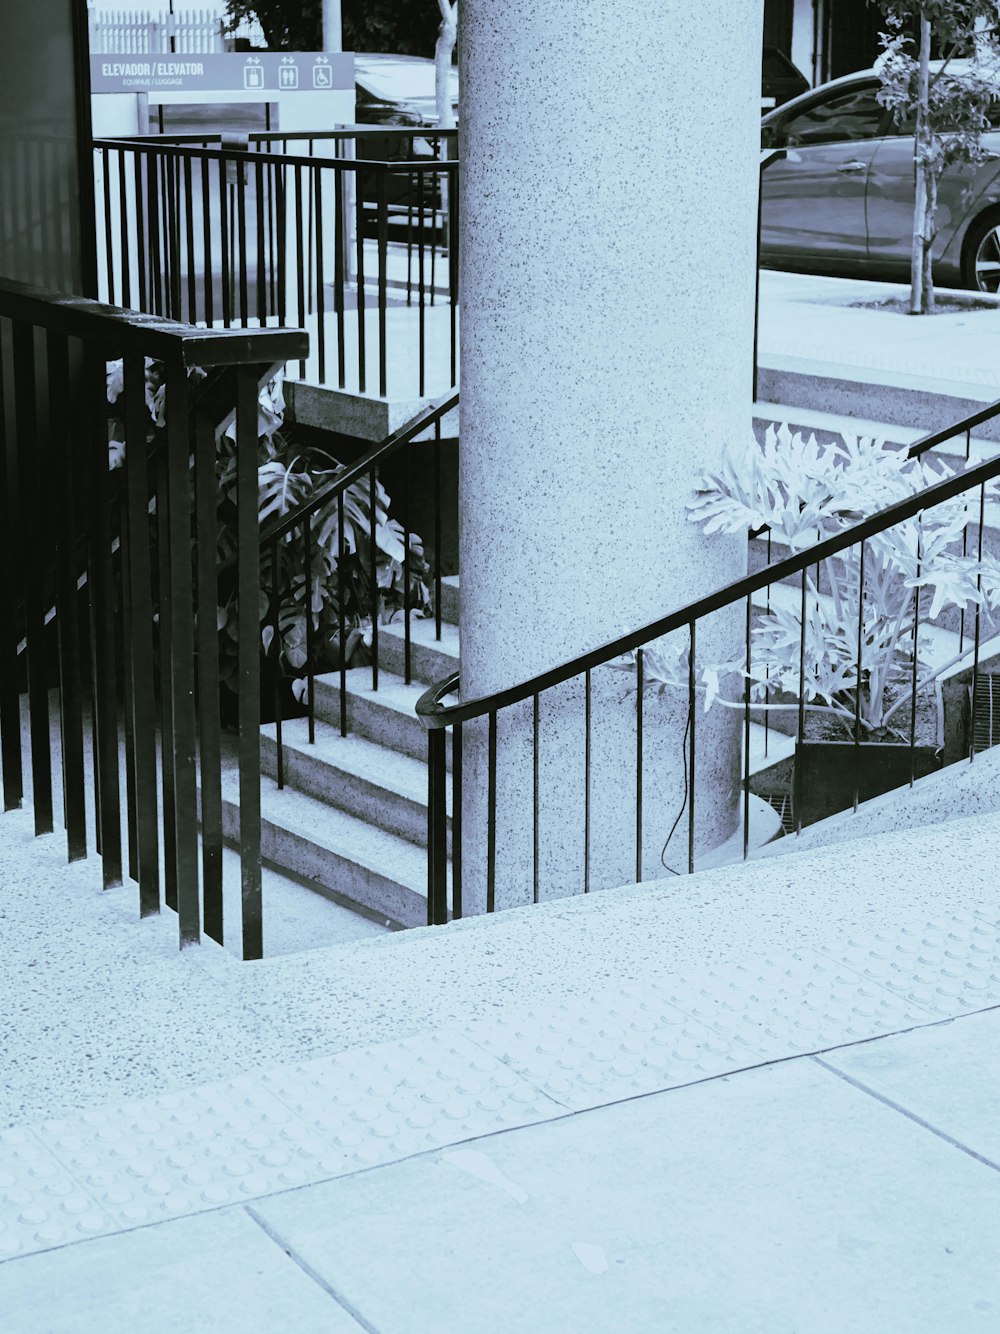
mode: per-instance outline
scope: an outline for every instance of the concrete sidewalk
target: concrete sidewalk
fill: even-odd
[[[243,966],[210,945],[174,954],[167,923],[131,921],[128,897],[100,894],[95,862],[64,867],[55,840],[29,841],[26,812],[4,817],[2,832],[5,1117],[0,1137],[0,1301],[5,1334],[317,1331],[690,1331],[995,1330],[1000,1309],[1000,1106],[1000,930],[995,871],[1000,815],[742,866]]]

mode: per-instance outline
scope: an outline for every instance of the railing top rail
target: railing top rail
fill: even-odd
[[[637,630],[621,636],[570,661],[509,688],[475,700],[446,705],[440,702],[458,686],[457,674],[424,692],[415,709],[427,729],[438,729],[486,715],[528,699],[535,694],[601,666],[642,645],[687,626],[712,613],[739,602],[770,585],[802,571],[962,493],[970,491],[1000,476],[1000,453],[991,460],[952,475],[888,507],[821,542],[718,589]],[[945,440],[966,429],[964,422],[945,433]]]
[[[248,131],[245,136],[250,143],[265,143],[273,141],[289,142],[321,140],[343,140],[373,138],[404,139],[412,138],[445,139],[457,138],[458,128],[442,129],[426,126],[375,126],[367,124],[355,124],[320,130],[272,131]],[[152,133],[146,135],[116,135],[115,141],[174,144],[222,142],[225,136],[219,131]],[[110,141],[108,136],[101,136],[95,142]]]
[[[160,316],[139,313],[83,297],[50,292],[8,279],[0,278],[0,316],[72,337],[100,347],[109,357],[138,353],[167,363],[188,367],[246,365],[303,359],[308,356],[309,340],[307,332],[297,329],[206,329],[179,323]]]
[[[389,171],[422,172],[453,172],[459,167],[458,160],[429,158],[393,160],[325,157],[254,151],[233,147],[205,148],[165,142],[159,135],[148,138],[102,138],[93,140],[94,147],[133,151],[172,157],[231,162],[242,160],[250,164],[273,163],[286,167],[323,168],[354,172],[360,169],[382,168]],[[203,143],[206,136],[199,136],[198,141]]]

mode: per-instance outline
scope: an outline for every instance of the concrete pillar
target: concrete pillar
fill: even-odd
[[[507,686],[626,633],[744,572],[746,542],[706,536],[686,520],[685,505],[700,469],[718,461],[722,447],[750,439],[762,0],[662,0],[461,0],[462,302],[460,529],[462,694],[467,700]],[[590,889],[635,881],[635,678],[605,668],[591,680]],[[582,681],[541,700],[539,898],[584,889],[585,787],[585,687]],[[532,901],[534,888],[532,707],[528,702],[498,719],[497,906]],[[645,700],[643,876],[664,875],[660,851],[683,801],[685,697],[672,690]],[[697,838],[701,850],[726,839],[738,819],[738,714],[716,709],[697,717]],[[466,912],[484,907],[486,855],[486,726],[466,727],[463,838]],[[699,629],[699,657],[710,662],[742,650],[742,610]],[[686,868],[686,815],[663,858],[674,869]]]

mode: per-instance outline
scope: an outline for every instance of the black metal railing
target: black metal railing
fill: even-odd
[[[313,356],[298,363],[298,375],[316,384],[383,396],[424,397],[456,384],[458,371],[458,162],[436,155],[451,137],[361,130],[314,134],[258,134],[238,143],[220,136],[160,136],[95,141],[101,292],[111,302],[190,323],[224,328],[295,325],[311,331]]]
[[[4,521],[0,526],[0,747],[5,811],[22,804],[28,764],[36,834],[52,832],[57,815],[52,783],[61,786],[69,858],[86,856],[90,817],[107,887],[127,874],[138,883],[140,914],[158,913],[163,902],[177,911],[181,945],[209,936],[223,942],[222,757],[218,652],[217,412],[190,372],[204,370],[235,410],[236,606],[241,953],[248,959],[262,954],[259,725],[260,659],[257,428],[259,378],[269,368],[308,353],[303,331],[197,329],[76,297],[56,296],[0,279],[0,499]],[[109,467],[108,361],[122,359],[118,456],[121,468]],[[148,363],[156,365],[164,426],[157,432],[150,415]],[[22,691],[27,695],[26,739],[22,746]]]
[[[964,436],[965,450],[941,461],[942,480],[822,541],[695,600],[656,621],[509,688],[482,698],[445,703],[460,687],[458,672],[424,693],[416,709],[428,732],[428,923],[437,924],[462,915],[463,855],[463,728],[486,721],[479,745],[485,744],[486,827],[475,846],[485,850],[481,873],[486,911],[496,907],[498,824],[498,741],[503,717],[530,703],[531,719],[523,711],[512,727],[511,748],[532,755],[532,763],[508,785],[508,792],[526,784],[531,790],[531,846],[533,850],[533,900],[539,899],[539,819],[545,796],[540,787],[539,750],[546,719],[546,705],[558,686],[575,681],[585,700],[578,732],[585,777],[579,812],[580,886],[591,888],[591,853],[595,816],[592,793],[593,674],[627,656],[635,675],[635,702],[622,703],[622,726],[633,728],[635,765],[631,779],[618,770],[618,791],[635,793],[635,880],[643,880],[645,764],[649,753],[644,696],[650,683],[651,645],[673,634],[686,635],[687,665],[669,687],[686,696],[682,805],[687,814],[687,871],[695,871],[698,780],[696,742],[701,660],[695,650],[710,617],[724,615],[743,624],[740,673],[746,680],[742,705],[742,842],[744,859],[751,844],[750,691],[753,628],[769,610],[776,585],[794,581],[799,631],[799,683],[806,682],[806,626],[812,610],[823,598],[819,571],[826,561],[856,547],[860,555],[856,656],[853,672],[858,710],[852,726],[854,805],[857,809],[862,772],[861,687],[865,672],[863,621],[866,595],[865,550],[873,538],[956,497],[972,497],[961,539],[962,555],[973,551],[982,568],[987,486],[1000,476],[1000,455],[976,464],[971,461],[973,428],[1000,415],[999,401],[911,445],[908,454],[914,459]],[[926,612],[918,590],[913,597],[909,725],[909,781],[913,782],[916,739],[917,638]],[[802,745],[805,734],[806,690],[800,688],[792,707],[796,717],[792,806],[800,811],[803,792]],[[962,611],[959,656],[971,659],[974,715],[983,623],[982,601],[975,602],[971,651],[965,645],[968,628]],[[452,819],[448,819],[446,733],[452,731]],[[452,825],[452,892],[449,904],[447,834]],[[974,738],[968,755],[975,756]]]
[[[284,787],[283,684],[291,674],[285,666],[289,635],[282,622],[280,581],[287,586],[300,578],[309,590],[322,578],[323,549],[332,553],[325,572],[331,587],[306,600],[304,645],[304,702],[310,744],[315,742],[317,657],[321,651],[317,607],[328,592],[337,610],[331,641],[335,646],[339,701],[337,712],[340,735],[348,734],[348,645],[359,626],[348,619],[348,552],[359,545],[348,538],[352,522],[347,510],[353,488],[361,487],[362,511],[355,510],[355,529],[360,518],[368,550],[361,571],[360,607],[365,614],[372,692],[379,689],[379,626],[385,611],[386,590],[379,578],[376,502],[381,470],[399,454],[402,460],[396,509],[400,516],[402,559],[398,561],[403,632],[403,680],[412,682],[412,618],[427,611],[413,590],[422,583],[413,565],[420,562],[432,600],[436,640],[442,637],[442,478],[443,422],[459,406],[457,391],[433,402],[351,464],[341,467],[334,478],[318,486],[308,498],[261,526],[260,545],[266,572],[264,588],[268,601],[268,649],[272,666],[277,786]],[[422,459],[422,470],[429,483],[430,561],[425,563],[424,542],[413,532],[410,507],[414,469],[413,444],[426,441],[431,457]],[[235,562],[235,557],[219,567],[222,576]]]

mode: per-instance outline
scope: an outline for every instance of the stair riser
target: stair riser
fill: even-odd
[[[426,761],[428,753],[427,733],[416,714],[404,714],[379,702],[377,695],[363,694],[347,691],[347,720],[349,733],[360,736],[419,760]],[[316,717],[336,728],[340,727],[340,697],[338,688],[318,679],[315,688]],[[451,770],[452,760],[451,734],[449,730],[446,746],[447,766]]]
[[[360,864],[318,846],[302,836],[282,828],[265,819],[262,823],[261,848],[263,859],[281,871],[292,873],[403,926],[414,927],[427,925],[427,906],[425,897]],[[238,843],[240,828],[239,810],[235,803],[223,800],[223,831],[226,838]]]
[[[441,602],[442,620],[454,626],[459,626],[459,588],[454,582],[442,582],[441,591]]]
[[[433,645],[421,644],[413,640],[411,644],[411,679],[427,684],[436,684],[453,674],[457,669],[456,659]],[[401,676],[405,674],[404,666],[405,650],[402,636],[381,635],[379,639],[379,664],[386,670]]]
[[[284,751],[284,785],[312,796],[390,833],[395,834],[420,847],[427,846],[427,807],[359,776],[341,771],[299,750],[285,746]],[[263,772],[273,779],[277,777],[277,748],[273,737],[261,734],[261,762]],[[449,856],[450,852],[450,824],[449,820]]]

